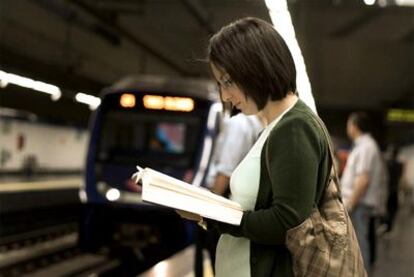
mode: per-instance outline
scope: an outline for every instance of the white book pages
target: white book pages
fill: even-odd
[[[137,167],[139,171],[133,176],[138,180],[142,180],[142,200],[168,207],[198,214],[204,217],[235,225],[240,225],[243,213],[241,206],[236,202],[230,200],[211,192],[206,189],[189,184],[182,181],[149,168],[142,169]]]

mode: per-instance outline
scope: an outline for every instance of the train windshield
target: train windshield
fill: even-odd
[[[164,164],[174,165],[174,167],[188,168],[192,166],[192,161],[195,153],[200,131],[200,118],[190,114],[178,115],[173,113],[157,112],[148,113],[125,110],[113,110],[107,112],[104,117],[100,139],[98,146],[97,161],[106,163],[137,164],[158,168]]]

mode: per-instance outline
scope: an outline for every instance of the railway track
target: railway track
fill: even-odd
[[[115,259],[111,258],[104,253],[100,254],[91,254],[82,252],[77,246],[77,233],[76,224],[65,224],[67,225],[56,226],[12,236],[0,239],[0,277],[28,276],[103,276],[109,271],[116,268],[121,264]]]

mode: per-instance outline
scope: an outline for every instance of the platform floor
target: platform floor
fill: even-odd
[[[395,227],[390,233],[385,233],[378,238],[378,249],[377,260],[369,276],[374,277],[414,277],[414,210],[405,204],[400,210],[396,218]],[[156,277],[160,276],[167,277],[194,277],[193,266],[194,258],[194,245],[174,255],[169,259],[158,264],[150,270],[144,273],[139,275],[139,277]],[[213,277],[212,267],[209,259],[207,253],[204,253],[204,277]]]
[[[373,277],[414,277],[414,207],[410,207],[409,205],[404,205],[400,210],[397,216],[394,229],[390,233],[386,233],[379,238],[378,247],[378,253],[377,260],[370,275]]]
[[[137,276],[139,277],[194,277],[195,275],[193,269],[195,251],[195,247],[196,246],[192,245],[174,255],[168,259],[157,264],[149,270]],[[203,273],[203,277],[214,277],[214,276],[210,259],[208,257],[208,253],[204,251],[203,255],[204,259],[203,266],[204,268]]]

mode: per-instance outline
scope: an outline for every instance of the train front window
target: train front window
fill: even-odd
[[[152,128],[149,142],[149,150],[166,153],[180,154],[184,152],[185,148],[185,141],[186,125],[183,123],[162,122],[157,124]]]
[[[200,126],[200,119],[194,116],[189,115],[181,116],[155,112],[151,114],[116,110],[114,111],[109,111],[104,117],[100,139],[98,144],[97,161],[107,163],[136,164],[152,167],[159,168],[165,165],[170,164],[180,168],[187,168],[192,166],[193,155],[196,150],[197,140],[199,138]]]

